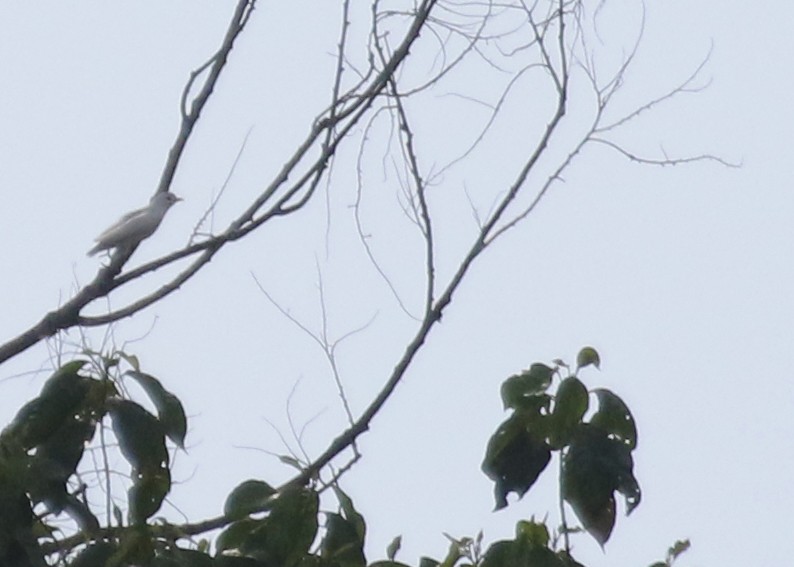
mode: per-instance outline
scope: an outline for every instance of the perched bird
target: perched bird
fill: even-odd
[[[169,192],[159,192],[152,197],[148,206],[128,213],[103,232],[94,240],[98,243],[86,254],[92,256],[100,251],[120,247],[127,247],[137,244],[154,233],[158,227],[171,206],[182,199]]]

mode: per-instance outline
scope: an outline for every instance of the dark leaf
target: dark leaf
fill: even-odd
[[[441,564],[439,562],[431,558],[425,557],[420,557],[419,567],[437,567]]]
[[[290,488],[279,494],[271,504],[269,516],[261,520],[244,519],[232,524],[221,534],[216,545],[219,551],[236,549],[243,555],[257,559],[269,566],[282,567],[295,567],[307,553],[317,534],[318,524],[317,516],[319,503],[317,493],[311,490],[302,488]]]
[[[256,480],[248,480],[243,482],[233,489],[227,498],[224,507],[224,514],[230,517],[241,518],[252,513],[262,511],[266,508],[271,498],[277,492],[270,485],[262,481]]]
[[[23,480],[15,473],[16,465],[10,471],[4,461],[0,461],[0,565],[20,565],[36,567],[45,567],[43,553],[34,534],[34,516],[30,501],[24,491]]]
[[[585,385],[577,378],[572,376],[562,380],[557,390],[553,412],[553,431],[551,437],[553,447],[560,448],[568,444],[574,431],[578,426],[587,411],[589,404],[589,395]]]
[[[537,546],[524,539],[518,539],[511,541],[500,541],[493,544],[489,547],[479,567],[565,567],[565,565],[557,555],[545,546]]]
[[[127,400],[116,400],[110,408],[109,412],[113,421],[113,428],[122,453],[135,470],[140,472],[155,471],[167,465],[169,460],[165,442],[165,435],[161,423],[151,414],[138,404]]]
[[[217,552],[220,553],[227,551],[238,550],[242,548],[247,538],[258,528],[265,525],[265,520],[245,518],[234,522],[229,525],[221,532],[216,540],[215,545]]]
[[[156,540],[146,526],[138,526],[133,529],[125,530],[120,534],[120,541],[118,549],[109,559],[104,567],[127,567],[148,566],[154,558],[155,552],[154,545]]]
[[[118,352],[118,357],[126,361],[135,371],[140,371],[140,363],[138,357],[134,355],[130,355],[126,353],[122,352]]]
[[[625,497],[626,513],[627,517],[640,504],[641,498],[641,490],[637,481],[633,474],[633,462],[628,474],[624,473],[620,475],[619,484],[617,490]]]
[[[293,467],[294,468],[299,471],[303,471],[303,468],[300,462],[294,457],[287,455],[279,456],[279,460],[283,463]]]
[[[77,413],[89,390],[93,380],[79,375],[78,371],[86,361],[74,361],[65,365],[51,376],[46,382],[39,396],[26,404],[21,408],[7,430],[3,432],[4,437],[11,436],[15,437],[15,442],[27,450],[43,443],[61,427],[67,419],[71,419]]]
[[[635,449],[637,445],[637,431],[634,419],[629,409],[620,397],[607,389],[597,389],[593,391],[599,400],[599,408],[590,421],[592,425],[597,427],[624,443],[631,449]]]
[[[674,545],[669,548],[668,552],[668,556],[673,560],[677,559],[680,555],[688,550],[691,546],[690,540],[686,539],[676,541]]]
[[[583,526],[602,546],[608,540],[615,522],[615,507],[614,492],[619,491],[625,494],[629,513],[640,501],[640,489],[633,475],[633,461],[629,447],[621,442],[609,436],[601,429],[586,424],[579,428],[564,458],[561,480],[562,495],[572,506]]]
[[[555,370],[541,363],[536,363],[531,365],[530,369],[509,378],[502,384],[501,391],[501,395],[505,409],[509,408],[516,409],[524,408],[527,402],[532,403],[531,398],[538,396],[547,390],[551,383]]]
[[[363,541],[365,539],[366,531],[366,526],[364,518],[356,510],[350,497],[336,485],[332,486],[336,496],[339,501],[343,517],[354,526],[358,538]]]
[[[410,567],[403,563],[390,560],[388,561],[377,561],[369,565],[369,567]],[[432,562],[435,564],[432,566],[427,567],[433,567],[439,564],[436,562]],[[422,561],[420,561],[420,567],[424,567]],[[423,558],[421,559],[425,560],[428,558]]]
[[[24,481],[33,503],[43,502],[51,513],[60,514],[71,501],[67,491],[66,483],[75,472],[83,453],[85,443],[93,436],[95,424],[73,417],[65,420],[61,428],[54,432],[37,448],[35,455],[28,458],[24,474]],[[89,522],[86,527],[93,527],[97,524],[93,515],[85,516],[85,506],[79,503],[70,506],[80,516],[75,518],[82,523]]]
[[[349,521],[339,514],[327,513],[326,532],[321,545],[321,557],[330,565],[341,567],[364,567],[366,562],[363,550],[364,540],[359,535],[353,522]]]
[[[317,493],[312,490],[303,488],[290,488],[281,493],[273,504],[271,514],[266,518],[267,526],[265,537],[265,557],[269,562],[285,567],[297,564],[308,551],[317,534],[318,524],[317,518],[319,501]]]
[[[95,432],[96,424],[92,419],[73,418],[67,420],[60,429],[51,436],[43,443],[36,448],[35,459],[42,461],[51,472],[57,472],[57,475],[65,481],[74,474],[83,454],[86,443],[92,439]]]
[[[137,370],[133,370],[126,373],[132,377],[142,386],[156,407],[159,419],[167,436],[179,447],[184,449],[184,441],[187,430],[187,421],[184,409],[178,398],[164,388],[158,379],[148,374],[143,373]]]
[[[387,552],[387,556],[390,562],[393,562],[397,554],[401,547],[401,542],[402,540],[401,535],[397,535],[387,547],[386,552]]]
[[[142,524],[159,510],[171,487],[170,471],[166,468],[162,468],[138,473],[137,478],[133,477],[133,484],[128,491],[130,523],[135,524]]]
[[[550,538],[547,526],[542,523],[537,523],[533,521],[519,521],[516,526],[516,538],[526,540],[533,546],[544,547],[548,547],[548,545]]]
[[[117,544],[103,541],[97,543],[90,545],[81,551],[69,564],[70,567],[94,567],[107,565],[108,561],[112,555],[118,551]]]
[[[600,369],[600,357],[597,351],[592,347],[587,346],[580,350],[577,356],[577,370],[593,364],[595,367]]]
[[[503,508],[507,505],[506,495],[514,491],[521,497],[530,488],[547,465],[551,457],[550,449],[543,437],[530,430],[530,424],[536,421],[536,416],[527,416],[520,414],[514,414],[500,426],[490,439],[482,467],[483,472],[495,482],[496,510]]]

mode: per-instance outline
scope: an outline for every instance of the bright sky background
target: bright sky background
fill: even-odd
[[[787,371],[794,347],[794,271],[791,260],[794,210],[790,148],[794,6],[781,2],[672,1],[647,3],[645,38],[624,90],[627,108],[684,80],[713,46],[703,82],[712,81],[707,91],[677,98],[624,130],[621,141],[643,153],[714,154],[743,164],[740,170],[703,163],[673,168],[638,166],[595,146],[589,149],[525,224],[509,233],[475,267],[398,391],[361,442],[364,458],[342,481],[369,523],[368,561],[380,560],[393,536],[403,534],[402,561],[415,564],[420,554],[442,558],[448,546],[441,532],[464,537],[484,528],[486,543],[512,536],[515,520],[547,514],[556,523],[556,473],[551,468],[522,501],[494,514],[491,482],[479,471],[487,439],[504,418],[499,397],[501,380],[534,362],[574,358],[579,347],[592,343],[603,355],[602,370],[582,373],[588,387],[612,387],[633,409],[640,435],[635,471],[643,490],[643,502],[629,519],[621,515],[604,555],[588,536],[574,538],[575,556],[590,567],[646,565],[661,558],[674,540],[689,537],[694,545],[680,565],[786,565],[794,553],[790,529],[794,387]],[[285,453],[273,426],[288,435],[287,398],[297,427],[319,415],[306,429],[305,448],[316,456],[345,423],[322,352],[265,298],[250,275],[308,328],[319,330],[318,264],[333,338],[376,319],[339,348],[340,368],[356,415],[384,382],[412,329],[356,244],[352,218],[355,148],[349,148],[334,168],[330,240],[326,249],[325,200],[228,248],[178,293],[115,328],[115,338],[181,398],[191,416],[188,455],[178,454],[173,502],[193,521],[218,514],[231,487],[252,476],[277,484],[292,472],[261,450]],[[0,237],[2,242],[0,342],[21,333],[93,276],[100,259],[84,257],[94,236],[124,212],[148,202],[177,129],[179,95],[189,72],[216,50],[234,2],[149,2],[124,5],[103,2],[0,4]],[[183,244],[226,175],[249,128],[254,129],[217,215],[218,230],[269,181],[327,102],[338,16],[336,2],[263,2],[254,15],[189,146],[171,190],[183,197],[154,238],[138,248],[131,266]],[[42,345],[0,367],[0,422],[6,423],[43,384],[51,353]],[[418,242],[382,236],[376,243],[398,287],[415,306],[420,292],[411,283],[418,266],[406,250]],[[471,216],[459,194],[450,200],[438,246],[452,254],[470,241]],[[479,153],[459,175],[476,197],[499,180],[502,154]],[[628,38],[639,13],[637,2],[608,0],[602,39],[609,46],[613,26]],[[374,174],[368,178],[373,218],[411,235],[398,217],[381,217],[377,207],[394,199],[395,185]],[[451,123],[418,139],[442,163],[459,134]],[[453,82],[427,98],[441,122],[455,103]],[[459,92],[477,84],[478,76],[458,73]],[[103,335],[93,331],[88,337],[97,348]],[[506,114],[523,112],[516,101]],[[504,136],[519,126],[502,124]],[[116,307],[132,294],[112,298]],[[378,150],[369,156],[377,172]]]

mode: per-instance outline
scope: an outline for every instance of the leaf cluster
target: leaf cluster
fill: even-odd
[[[131,484],[128,494],[130,524],[142,524],[157,512],[171,487],[168,452],[165,439],[170,438],[178,447],[183,447],[187,426],[184,410],[178,399],[164,388],[156,377],[141,373],[137,368],[127,373],[141,384],[157,410],[156,416],[134,401],[123,398],[116,384],[109,376],[109,371],[119,365],[123,357],[103,358],[98,372],[87,360],[76,360],[63,365],[47,379],[39,395],[21,408],[0,436],[0,565],[44,565],[44,555],[37,543],[38,538],[55,533],[55,517],[65,512],[88,537],[100,530],[100,522],[89,504],[86,485],[81,481],[78,470],[87,446],[94,438],[106,416],[110,418],[120,452],[131,466]]]
[[[600,365],[600,357],[593,347],[585,347],[578,354],[574,372],[563,361],[556,361],[554,366],[538,363],[532,364],[529,369],[507,379],[501,387],[503,406],[512,413],[497,429],[489,441],[482,469],[493,481],[497,510],[508,506],[507,495],[514,491],[520,498],[529,490],[549,464],[553,453],[558,453],[561,459],[560,489],[562,498],[572,507],[585,529],[602,545],[609,539],[615,522],[615,492],[625,496],[628,515],[639,503],[641,496],[640,487],[633,473],[633,452],[637,445],[637,429],[631,412],[619,396],[610,390],[601,388],[589,391],[577,375],[581,368]],[[555,394],[550,391],[554,378],[560,376]],[[596,410],[588,417],[593,396],[597,402]]]
[[[212,548],[206,539],[196,543],[191,537],[209,529],[151,521],[172,488],[167,440],[182,449],[188,425],[181,402],[153,376],[142,372],[135,357],[120,353],[94,364],[84,359],[65,364],[46,381],[39,396],[27,403],[0,435],[0,565],[43,567],[58,553],[63,564],[78,567],[109,566],[210,567],[409,567],[396,559],[402,541],[399,535],[386,549],[386,559],[368,563],[364,552],[367,524],[349,496],[335,482],[323,487],[315,479],[306,486],[290,484],[278,490],[263,480],[252,479],[242,482],[227,496],[220,522],[211,525],[223,528]],[[576,375],[581,368],[600,365],[598,353],[589,347],[580,351],[574,373],[560,360],[549,366],[539,362],[502,383],[501,399],[511,414],[497,429],[489,443],[482,469],[494,480],[497,509],[506,507],[508,493],[526,494],[557,452],[561,460],[561,497],[573,508],[585,529],[604,545],[615,523],[615,492],[624,495],[629,513],[640,501],[640,488],[633,474],[632,452],[637,446],[637,428],[625,403],[609,389],[588,390]],[[559,533],[550,535],[546,522],[518,521],[514,539],[497,541],[482,552],[482,532],[475,538],[450,539],[444,559],[421,558],[418,567],[582,567],[570,554],[566,535],[577,530],[562,523],[567,545],[559,549]],[[129,463],[131,484],[127,494],[127,525],[117,513],[117,527],[103,527],[89,504],[89,488],[80,482],[78,468],[86,450],[105,420],[111,423],[121,456]],[[55,537],[54,516],[67,513],[80,529],[79,537],[67,544]],[[147,395],[155,414],[128,397],[118,375],[132,377]],[[320,491],[331,487],[339,507],[334,511],[320,510]],[[690,545],[686,540],[670,548],[665,562],[653,564],[669,566]],[[117,371],[122,361],[132,368],[123,373]],[[55,541],[43,546],[42,539]]]

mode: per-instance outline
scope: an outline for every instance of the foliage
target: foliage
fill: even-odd
[[[27,403],[0,435],[0,565],[41,566],[55,558],[72,567],[146,565],[169,567],[189,566],[254,567],[365,567],[366,521],[338,484],[287,485],[277,489],[261,479],[243,480],[226,498],[223,517],[203,525],[176,525],[152,519],[171,490],[169,440],[178,448],[183,448],[187,423],[182,403],[153,376],[141,372],[136,358],[124,353],[66,363],[46,381],[39,396]],[[483,469],[495,483],[497,509],[506,506],[509,492],[524,494],[548,465],[554,452],[561,456],[561,495],[573,508],[586,530],[603,545],[614,527],[615,491],[625,495],[629,512],[639,503],[640,489],[633,475],[631,453],[637,446],[637,428],[627,406],[616,394],[602,388],[588,392],[575,373],[562,374],[568,367],[560,360],[550,366],[536,362],[526,371],[506,379],[501,388],[502,402],[513,413],[496,431],[488,444]],[[482,552],[482,537],[457,539],[447,536],[451,544],[444,559],[421,558],[420,567],[509,567],[582,567],[571,555],[568,534],[578,531],[565,524],[552,537],[548,524],[531,519],[518,522],[514,539],[497,541]],[[103,488],[82,483],[79,469],[86,449],[109,420],[120,452],[130,467],[126,523],[119,512],[102,527],[92,496]],[[129,376],[142,386],[157,414],[129,398],[124,378]],[[370,563],[370,567],[405,567],[396,559],[402,538],[397,537],[386,551],[387,559]],[[75,537],[57,538],[57,516],[66,513],[78,527]],[[653,567],[669,566],[689,546],[688,540],[671,546],[665,562],[654,563]],[[190,543],[192,536],[222,526],[211,553],[208,542]],[[320,511],[320,491],[332,488],[339,509]],[[598,409],[588,417],[591,395],[598,401]],[[560,377],[555,394],[549,392],[556,377]],[[576,371],[594,362],[583,364],[580,352]]]
[[[590,365],[598,366],[600,357],[593,347],[585,347],[579,353],[575,372],[561,361],[556,361],[554,368],[537,362],[527,370],[506,380],[501,388],[504,408],[512,410],[512,415],[502,423],[490,439],[482,469],[495,483],[496,510],[507,507],[507,495],[513,491],[521,497],[528,491],[548,465],[554,452],[561,457],[560,492],[562,498],[571,505],[586,530],[602,545],[608,540],[615,523],[615,491],[625,496],[628,515],[640,503],[641,492],[633,471],[632,451],[637,447],[637,430],[632,414],[620,397],[606,388],[592,391],[598,402],[598,409],[586,420],[590,405],[590,393],[576,374],[580,369]],[[553,377],[568,372],[560,381],[555,396],[549,393]],[[566,533],[569,527],[562,525]]]
[[[156,417],[138,403],[122,397],[120,377],[112,378],[111,374],[127,356],[97,357],[94,365],[88,360],[76,360],[63,365],[45,382],[40,395],[23,406],[12,421],[0,434],[0,496],[13,513],[5,514],[0,530],[0,565],[39,564],[44,556],[41,549],[32,544],[37,536],[54,534],[55,527],[46,523],[46,519],[62,513],[68,514],[87,537],[100,530],[100,520],[88,504],[87,487],[79,478],[78,467],[84,456],[86,446],[104,426],[103,422],[109,417],[121,453],[130,465],[128,500],[129,524],[142,525],[158,511],[171,488],[171,482],[166,437],[182,447],[186,429],[186,417],[181,402],[152,376],[142,374],[136,369],[126,373],[142,383],[157,411]],[[107,551],[107,546],[93,546],[86,552],[90,556]],[[145,530],[132,538],[138,541]],[[39,504],[46,511],[38,513]]]
[[[671,567],[680,556],[690,548],[691,544],[689,540],[687,539],[677,541],[668,549],[665,560],[653,564],[649,567]]]

